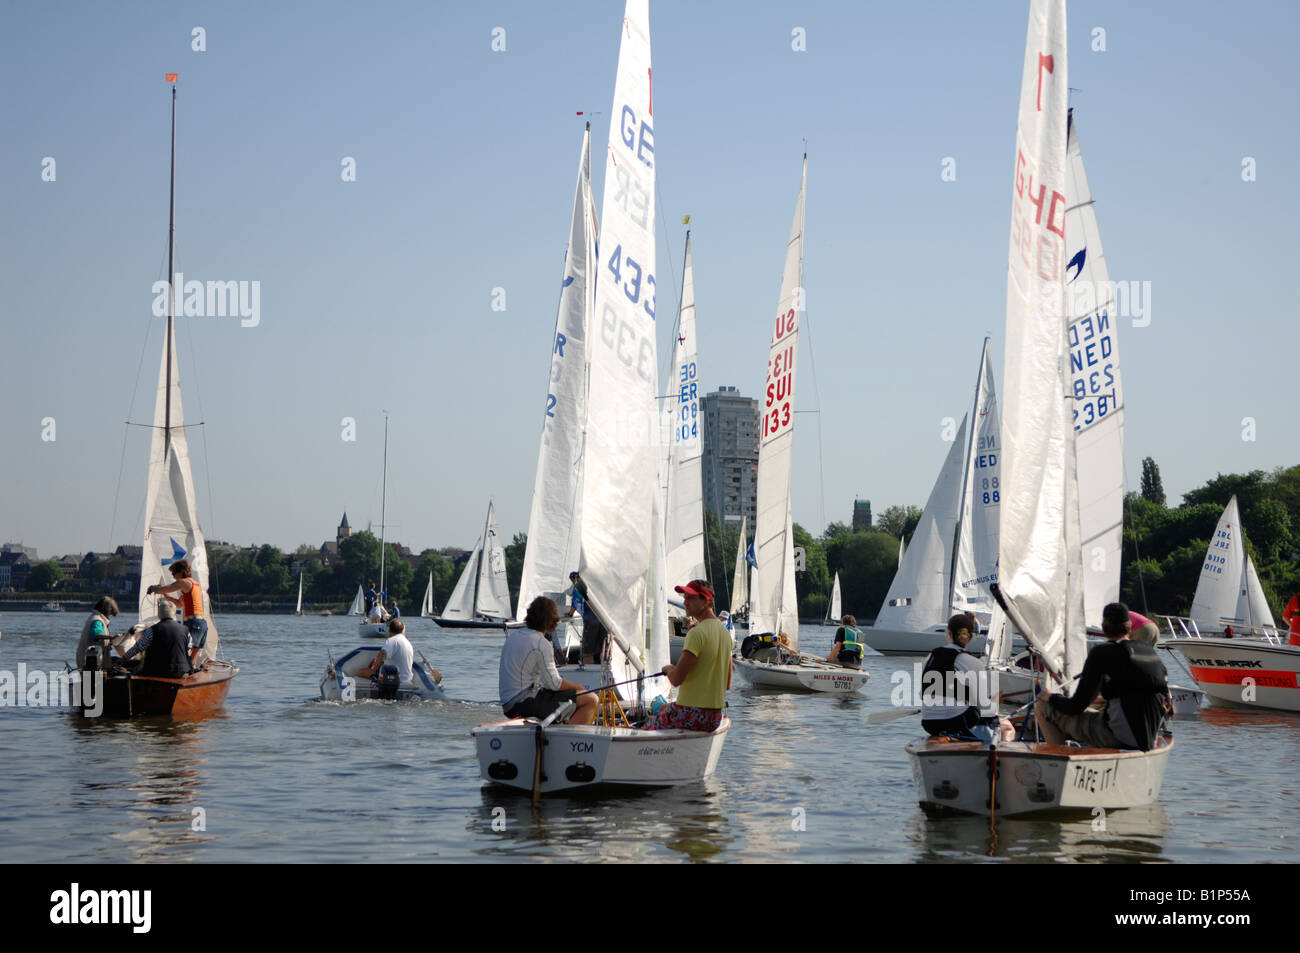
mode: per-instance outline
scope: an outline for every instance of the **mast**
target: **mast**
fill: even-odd
[[[171,131],[171,147],[169,205],[168,269],[168,309],[165,352],[167,356],[164,428],[164,460],[170,451],[172,365],[175,282],[174,260],[175,202],[175,121],[177,90],[176,81],[172,83]]]
[[[381,497],[381,565],[379,595],[381,599],[385,593],[385,556],[386,490],[388,431],[388,414],[385,415],[383,474]]]

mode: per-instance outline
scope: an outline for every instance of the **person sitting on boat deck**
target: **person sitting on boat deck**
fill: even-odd
[[[400,618],[400,611],[396,602],[395,601],[392,603],[392,607],[390,613],[391,618],[396,619]]]
[[[949,619],[947,625],[948,643],[931,650],[922,670],[922,727],[930,735],[973,736],[982,741],[992,741],[996,736],[1008,742],[1014,738],[1014,729],[1009,720],[998,716],[988,677],[987,666],[965,650],[972,637],[972,620],[968,613],[958,613]],[[985,690],[987,707],[979,705],[981,681]],[[935,682],[942,686],[943,693],[936,697]]]
[[[676,702],[666,705],[648,719],[642,727],[648,730],[675,729],[710,732],[717,729],[722,720],[726,691],[730,688],[732,672],[731,636],[713,611],[714,593],[706,581],[697,579],[675,588],[675,592],[682,594],[686,613],[699,621],[689,631],[677,664],[664,666],[662,671],[670,683],[680,688]]]
[[[404,633],[404,623],[399,619],[392,619],[388,624],[389,636],[369,666],[358,670],[357,677],[364,678],[373,678],[386,663],[396,666],[401,684],[410,684],[413,680],[413,648]]]
[[[1067,736],[1088,746],[1148,750],[1155,746],[1171,705],[1165,669],[1154,647],[1130,639],[1130,613],[1124,603],[1111,603],[1103,609],[1102,630],[1107,642],[1095,647],[1089,652],[1073,696],[1038,693],[1035,714],[1044,738],[1050,744],[1062,744]],[[1098,693],[1107,700],[1105,707],[1098,711],[1086,710]]]
[[[608,635],[607,631],[587,602],[575,585],[572,590],[571,603],[568,616],[579,613],[583,621],[582,648],[582,664],[592,664],[602,660]],[[570,574],[570,581],[576,581],[578,573],[574,572]]]
[[[511,630],[503,647],[499,669],[499,690],[502,707],[507,717],[545,719],[567,700],[575,700],[578,707],[568,721],[573,724],[591,724],[594,720],[597,704],[596,696],[583,690],[582,686],[561,677],[555,663],[553,647],[547,637],[559,623],[559,610],[553,599],[539,595],[529,604],[524,621],[524,627]]]
[[[368,582],[364,595],[363,615],[368,618],[372,615],[374,608],[378,601],[378,594],[376,591],[374,580]]]
[[[1283,620],[1289,627],[1288,644],[1293,645],[1300,645],[1300,592],[1296,592],[1288,602],[1283,611]]]
[[[842,667],[860,670],[863,656],[863,645],[859,631],[856,627],[856,618],[849,613],[842,617],[842,623],[835,633],[835,642],[826,662],[837,663]]]
[[[83,626],[76,654],[77,668],[85,668],[85,651],[92,643],[100,649],[100,668],[108,666],[108,648],[111,636],[109,630],[109,618],[119,615],[119,609],[113,597],[105,596],[96,603],[92,612]]]
[[[185,626],[175,621],[175,611],[168,599],[158,601],[157,612],[159,621],[144,632],[132,647],[122,655],[121,662],[125,665],[136,655],[143,651],[145,655],[137,674],[154,677],[182,677],[192,672],[191,657],[191,634]]]
[[[1150,619],[1140,614],[1130,610],[1130,639],[1135,642],[1142,642],[1155,647],[1159,639],[1159,630],[1157,625]]]
[[[175,581],[167,586],[149,586],[146,592],[161,594],[182,610],[185,627],[189,630],[192,645],[191,654],[191,665],[197,668],[206,640],[208,626],[204,612],[202,588],[191,577],[191,568],[188,560],[180,559],[170,565],[169,569]],[[171,597],[172,592],[181,593],[179,598]]]

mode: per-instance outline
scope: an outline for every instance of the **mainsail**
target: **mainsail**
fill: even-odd
[[[500,538],[499,529],[495,518],[493,505],[489,503],[485,527],[482,554],[474,605],[475,612],[479,615],[499,619],[508,619],[511,613],[505,551]]]
[[[1075,436],[1086,623],[1100,626],[1103,606],[1119,599],[1124,485],[1123,454],[1123,396],[1118,353],[1117,317],[1092,198],[1081,155],[1076,127],[1071,111],[1067,146],[1065,238],[1066,298],[1069,320],[1067,345],[1070,368],[1067,379],[1073,399],[1073,428]]]
[[[1067,60],[1064,0],[1032,0],[1022,76],[1007,283],[1005,394],[999,551],[1000,587],[1044,650],[1047,661],[1068,677],[1081,671],[1085,649],[1081,591],[1071,583],[1081,575],[1079,541],[1071,539],[1079,517],[1069,513],[1074,497],[1073,434],[1066,365],[1065,261]]]
[[[964,418],[950,448],[909,544],[900,558],[899,565],[872,628],[894,631],[922,631],[945,621],[951,613],[953,592],[950,586],[952,543],[955,534],[965,473],[964,465],[968,419]]]
[[[475,597],[475,584],[479,571],[480,559],[482,552],[482,538],[476,540],[475,546],[443,609],[442,618],[473,620],[474,615]]]
[[[433,574],[430,570],[429,578],[423,598],[420,613],[421,617],[427,618],[431,618],[435,615],[433,603]]]
[[[360,616],[364,615],[365,596],[364,593],[364,584],[359,584],[357,591],[348,613],[349,615]]]
[[[530,603],[539,595],[567,591],[570,573],[577,568],[580,539],[580,497],[582,484],[587,375],[586,349],[597,267],[595,242],[597,234],[590,180],[590,123],[583,138],[571,226],[551,352],[542,440],[538,459],[516,617],[522,619]]]
[[[584,456],[585,473],[600,478],[584,480],[581,498],[580,568],[591,596],[603,608],[614,631],[638,651],[645,652],[647,588],[650,583],[655,519],[664,519],[654,502],[660,486],[660,419],[657,402],[655,223],[654,219],[655,163],[648,0],[628,0],[624,16],[608,143],[594,314],[600,331],[589,342],[588,423]],[[623,666],[615,659],[615,675]]]
[[[988,594],[990,584],[997,581],[998,531],[1001,494],[1000,468],[1001,430],[988,341],[986,337],[982,350],[966,453],[965,482],[962,492],[960,527],[954,565],[952,603],[953,609],[984,613],[991,612],[992,602]]]
[[[1235,495],[1230,498],[1217,525],[1202,566],[1191,609],[1192,619],[1213,625],[1257,626],[1272,628],[1275,624],[1252,561],[1246,553],[1237,499]]]
[[[733,573],[733,577],[730,610],[732,616],[744,611],[749,599],[749,576],[747,562],[747,518],[742,516],[742,520],[736,557]]]
[[[839,574],[835,572],[828,616],[828,621],[832,624],[838,624],[842,617],[841,592]]]
[[[790,483],[794,427],[794,392],[799,324],[805,307],[802,273],[807,158],[805,154],[800,188],[787,248],[779,300],[770,348],[763,408],[757,482],[757,508],[755,532],[756,581],[751,587],[751,632],[784,632],[797,648],[798,631],[797,602],[787,600],[793,588],[792,565],[793,540],[787,538],[790,521]]]
[[[701,460],[699,375],[690,231],[686,236],[681,305],[669,393],[670,441],[669,445],[666,528],[665,534],[667,575],[674,585],[705,576],[702,474]]]

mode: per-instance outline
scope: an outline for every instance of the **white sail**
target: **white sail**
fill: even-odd
[[[479,572],[482,550],[482,539],[479,538],[456,584],[443,609],[442,618],[473,620],[475,601],[475,582]]]
[[[781,574],[782,586],[780,593],[779,607],[776,617],[777,623],[775,631],[786,635],[792,649],[797,650],[799,645],[799,626],[794,554],[794,542],[792,516],[787,508],[783,565]]]
[[[1245,554],[1237,500],[1235,494],[1230,499],[1217,525],[1206,554],[1191,607],[1191,617],[1203,623],[1240,625],[1247,623],[1239,609],[1242,602],[1242,593],[1245,570]]]
[[[1248,554],[1245,559],[1242,589],[1243,593],[1237,613],[1244,617],[1246,625],[1256,627],[1275,628],[1274,618],[1251,558]]]
[[[837,571],[834,576],[828,619],[833,624],[837,624],[842,618],[841,592],[839,575]]]
[[[648,0],[628,0],[620,30],[621,40],[608,142],[593,325],[602,329],[589,342],[588,424],[584,456],[586,473],[600,476],[583,482],[580,568],[590,593],[606,611],[613,630],[637,650],[644,650],[646,631],[646,587],[650,577],[655,494],[659,493],[660,419],[657,402],[654,134]]]
[[[704,549],[704,520],[701,459],[699,372],[690,231],[686,237],[680,318],[674,350],[674,363],[668,391],[669,443],[666,528],[665,537],[667,573],[674,585],[706,576]]]
[[[542,440],[538,459],[516,617],[522,619],[529,604],[539,595],[568,590],[570,573],[577,568],[580,542],[580,500],[582,483],[587,376],[586,350],[597,268],[595,243],[597,235],[590,181],[590,125],[584,133],[573,212],[551,352]]]
[[[993,605],[988,589],[997,580],[998,533],[1001,492],[1000,469],[1001,433],[988,338],[984,342],[976,385],[962,500],[952,602],[953,609],[985,613],[991,612]]]
[[[359,584],[357,592],[349,609],[348,615],[360,616],[364,615],[365,598],[364,595],[364,584]]]
[[[303,575],[300,570],[299,579],[299,587],[296,608],[296,614],[301,615],[302,611],[303,583]]]
[[[749,577],[747,563],[747,518],[742,516],[742,521],[733,575],[730,612],[733,616],[743,611],[746,604],[749,600]]]
[[[163,597],[147,595],[145,590],[152,585],[169,586],[174,580],[166,567],[181,559],[188,561],[192,578],[200,587],[208,631],[204,652],[206,659],[217,655],[218,640],[209,597],[209,570],[204,539],[200,527],[197,502],[192,478],[182,404],[174,334],[169,331],[162,351],[155,406],[154,424],[150,452],[138,611],[141,622],[157,619],[156,600]],[[172,329],[173,319],[168,317],[168,327]]]
[[[872,628],[894,631],[921,631],[946,621],[952,610],[952,592],[949,585],[953,544],[965,474],[964,465],[968,419],[964,417],[946,457],[910,542],[903,555]]]
[[[1000,585],[1046,653],[1047,661],[1068,677],[1081,669],[1084,644],[1083,628],[1072,624],[1067,594],[1072,565],[1079,564],[1079,549],[1067,543],[1072,456],[1066,442],[1073,439],[1066,366],[1065,262],[1067,61],[1064,0],[1032,0],[1023,71],[1013,179],[1014,188],[1007,288],[1006,338],[999,573]]]
[[[1123,452],[1123,396],[1118,349],[1118,318],[1092,199],[1079,146],[1077,126],[1070,115],[1066,175],[1066,297],[1069,322],[1067,346],[1070,365],[1068,381],[1073,397],[1073,428],[1075,433],[1086,621],[1099,627],[1104,606],[1119,599],[1124,485]]]
[[[785,632],[795,640],[797,632],[797,607],[785,605],[787,557],[794,543],[786,539],[790,505],[790,481],[794,428],[794,394],[799,323],[805,307],[802,271],[807,160],[805,155],[799,193],[788,243],[774,328],[771,341],[762,414],[761,438],[757,477],[757,506],[755,536],[757,581],[751,588],[751,632]],[[796,634],[781,627],[793,615]]]
[[[475,611],[480,616],[503,619],[509,618],[511,613],[505,551],[495,517],[493,505],[489,503],[475,603]]]
[[[421,617],[430,618],[435,615],[433,603],[433,574],[430,570],[429,578],[423,598],[420,613]]]

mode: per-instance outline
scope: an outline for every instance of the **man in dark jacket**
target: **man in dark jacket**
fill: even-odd
[[[174,610],[168,600],[161,599],[158,606],[159,621],[147,630],[123,657],[121,661],[126,662],[139,652],[144,651],[145,657],[138,674],[143,676],[164,677],[180,677],[190,674],[190,634],[186,627],[174,620]]]
[[[1088,746],[1129,749],[1150,750],[1155,746],[1170,708],[1165,669],[1154,647],[1128,639],[1131,625],[1128,607],[1121,603],[1111,603],[1103,609],[1102,630],[1108,641],[1090,650],[1073,696],[1038,694],[1036,716],[1045,741],[1052,744],[1062,744],[1067,736]],[[1099,693],[1107,701],[1101,711],[1086,710]]]

